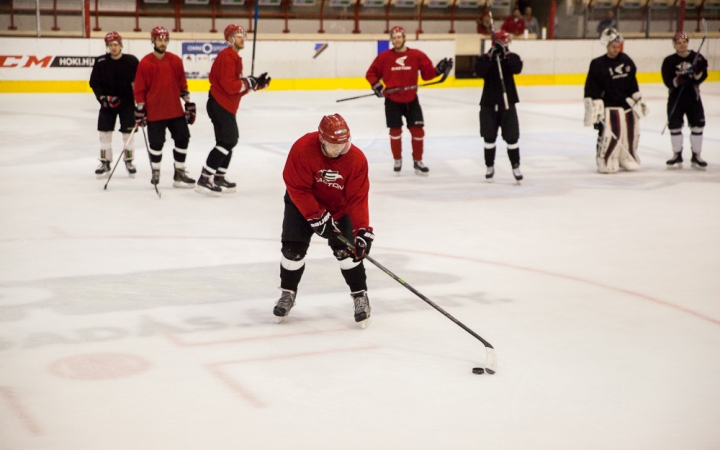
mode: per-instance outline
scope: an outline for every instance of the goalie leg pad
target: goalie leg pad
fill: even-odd
[[[637,125],[637,115],[631,110],[624,113],[621,117],[621,126],[622,130],[621,145],[621,150],[619,160],[620,166],[626,170],[631,171],[637,170],[640,166],[640,160],[637,151],[639,140],[639,128]]]
[[[616,173],[619,169],[619,156],[620,152],[619,145],[622,133],[621,122],[621,117],[625,115],[622,108],[605,108],[605,121],[598,139],[597,154],[597,160],[598,172],[603,173]]]

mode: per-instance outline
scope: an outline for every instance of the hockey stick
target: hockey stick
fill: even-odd
[[[506,110],[510,109],[509,108],[509,103],[505,84],[504,79],[504,75],[502,69],[500,57],[499,55],[496,55],[496,60],[498,65],[498,69],[503,93],[504,105]],[[491,10],[488,8],[489,0],[486,0],[486,7],[490,20],[491,29],[492,33],[492,39],[494,42],[495,36],[495,29]]]
[[[123,149],[123,155],[127,150],[127,148],[129,144],[130,140],[132,140],[134,134],[137,128],[137,123],[136,123],[132,130],[128,139]],[[104,190],[106,190],[109,183],[112,177],[117,166],[122,158],[118,158],[118,159],[112,170],[104,187]]]
[[[492,345],[465,325],[456,319],[439,306],[418,291],[396,275],[368,255],[363,258],[368,260],[377,267],[402,285],[449,319],[481,342],[486,347],[486,364],[485,371],[489,374],[495,374],[497,370],[497,360],[495,351]],[[355,247],[343,236],[337,233],[336,237],[354,253]]]
[[[663,135],[668,126],[678,104],[682,94],[686,85],[686,83],[680,87],[680,90],[672,108],[668,116],[668,118],[660,134]],[[688,73],[692,73],[698,58],[703,45],[706,39],[707,33],[707,25],[705,19],[702,19],[703,31],[704,34],[702,40],[692,64],[688,70]]]
[[[384,94],[390,94],[398,92],[413,90],[417,90],[418,88],[443,83],[449,75],[449,70],[447,73],[443,73],[441,78],[439,80],[427,83],[416,85],[397,88],[388,89],[384,91],[383,90]],[[340,102],[362,98],[376,96],[373,92],[372,94],[368,94],[354,97],[336,100],[336,102]]]
[[[149,150],[149,146],[146,133],[145,130],[145,125],[143,125],[142,128],[147,152],[149,157],[149,161],[151,168],[151,175],[153,169],[152,164],[152,160],[151,155]],[[157,194],[159,198],[161,198],[161,194],[158,189],[157,184],[153,184]]]
[[[254,76],[255,52],[257,37],[257,28],[259,12],[259,0],[254,0],[255,4],[254,5],[254,16],[253,39],[252,57],[251,72],[251,76]]]

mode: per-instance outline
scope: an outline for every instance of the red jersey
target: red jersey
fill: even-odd
[[[134,94],[136,103],[145,103],[148,117],[147,121],[155,121],[171,119],[184,116],[184,110],[180,100],[181,91],[187,91],[187,83],[182,61],[176,54],[165,52],[163,58],[159,59],[152,53],[145,56],[140,62],[138,66],[134,83]]]
[[[422,52],[415,49],[407,48],[406,52],[398,52],[392,49],[381,52],[375,59],[365,75],[371,85],[382,79],[386,89],[399,88],[417,85],[419,71],[423,80],[429,80],[438,76],[437,72],[430,59]],[[416,89],[387,94],[387,98],[400,103],[409,103],[417,97]]]
[[[210,93],[217,102],[225,109],[235,115],[239,107],[241,97],[249,92],[246,82],[241,78],[243,69],[242,59],[232,46],[229,46],[220,52],[213,63],[209,76],[209,80],[211,85]]]
[[[367,159],[360,149],[353,145],[347,153],[335,159],[329,158],[322,153],[317,131],[305,135],[294,143],[288,155],[283,174],[288,193],[291,199],[305,218],[316,217],[320,211],[327,210],[337,220],[349,213],[355,235],[360,228],[369,228],[368,194],[369,190],[368,167]]]
[[[521,18],[517,18],[510,16],[505,19],[501,29],[511,34],[519,35],[524,33],[525,29],[525,21]]]

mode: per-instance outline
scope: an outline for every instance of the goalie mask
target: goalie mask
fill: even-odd
[[[321,121],[318,128],[319,135],[319,139],[323,153],[330,158],[336,158],[348,152],[351,146],[350,132],[347,124],[340,114],[332,114],[334,115],[324,116]]]
[[[614,42],[623,43],[624,39],[622,35],[614,28],[606,28],[602,33],[600,39],[601,44],[606,47],[610,44]]]

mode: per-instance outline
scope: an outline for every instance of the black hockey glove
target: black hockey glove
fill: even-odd
[[[120,104],[120,100],[118,97],[114,96],[101,96],[97,98],[100,103],[102,108],[117,108]]]
[[[147,113],[144,107],[144,104],[136,105],[134,114],[135,118],[135,122],[137,126],[145,126],[147,123]]]
[[[181,91],[180,96],[185,102],[189,102],[190,100],[190,95],[189,91]]]
[[[257,85],[255,89],[256,90],[261,90],[266,88],[269,87],[270,82],[272,78],[267,76],[267,72],[260,74],[260,76],[256,78],[257,82]]]
[[[499,42],[495,42],[489,53],[490,59],[495,60],[499,56],[501,60],[505,59],[508,49],[506,46]]]
[[[383,98],[384,96],[384,88],[381,82],[377,81],[376,83],[372,85],[372,89],[377,97],[379,98]]]
[[[702,55],[698,55],[697,59],[693,67],[693,72],[697,79],[698,78],[699,78],[708,67],[708,62]]]
[[[315,233],[326,239],[333,237],[335,233],[339,233],[337,226],[331,214],[327,211],[322,211],[315,216],[314,218],[308,219],[308,222]]]
[[[185,117],[187,121],[188,124],[191,125],[195,122],[196,118],[196,107],[195,103],[191,102],[186,102],[185,105]]]
[[[249,91],[250,90],[257,90],[258,82],[258,78],[253,76],[249,76],[244,78],[248,86]]]
[[[372,232],[372,227],[368,227],[367,229],[363,228],[359,229],[354,243],[355,249],[355,260],[360,260],[364,258],[369,252],[373,241],[375,236]]]
[[[436,65],[436,69],[437,75],[449,74],[453,66],[453,59],[451,58],[444,58]]]

